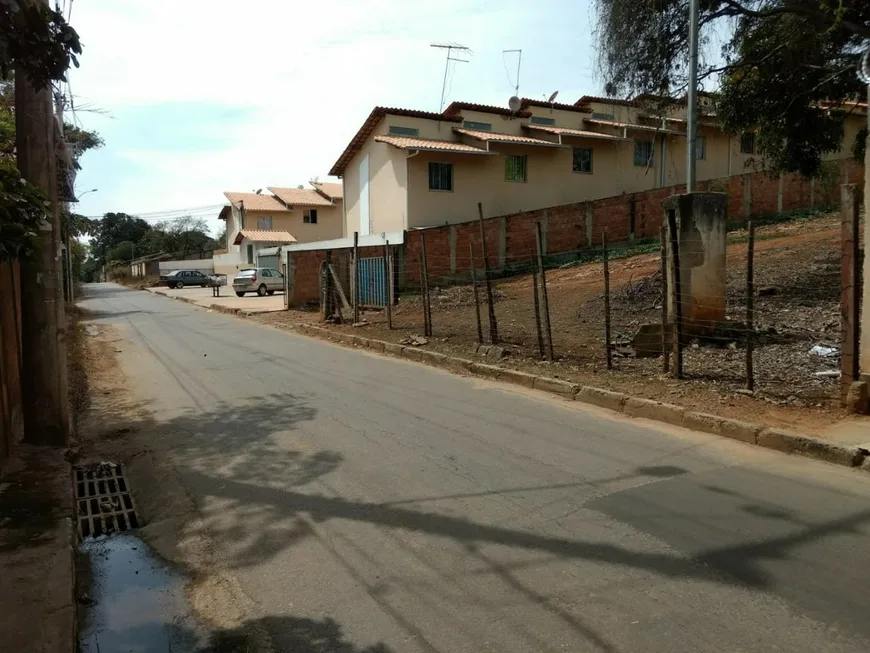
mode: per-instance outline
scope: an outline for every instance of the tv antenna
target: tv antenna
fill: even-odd
[[[506,49],[508,50],[503,50],[503,54],[514,53],[518,53],[518,60],[516,77],[515,92],[515,96],[519,97],[520,75],[522,56],[522,49]]]
[[[445,96],[446,84],[449,67],[451,61],[468,63],[468,60],[452,57],[451,55],[454,50],[461,52],[466,52],[471,53],[470,48],[464,46],[453,44],[449,44],[431,43],[430,47],[446,50],[446,55],[445,68],[442,86],[441,96],[439,108],[440,113],[443,109]]]

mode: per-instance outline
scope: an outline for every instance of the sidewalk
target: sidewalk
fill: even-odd
[[[36,653],[73,653],[76,649],[76,611],[74,591],[74,562],[76,539],[74,526],[70,467],[63,457],[63,449],[18,445],[0,481],[0,615],[0,642],[7,642],[10,650],[29,651]]]
[[[249,294],[242,297],[237,297],[231,287],[221,286],[219,297],[214,297],[211,288],[196,288],[172,289],[164,287],[146,288],[150,292],[162,295],[209,309],[230,313],[246,315],[279,311],[284,311],[284,295],[279,293],[271,296],[260,297],[256,295]]]

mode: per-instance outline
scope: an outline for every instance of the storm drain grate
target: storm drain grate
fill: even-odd
[[[81,538],[97,537],[138,528],[139,524],[132,497],[120,465],[108,462],[103,462],[96,466],[87,468],[75,468],[74,479],[79,534]]]

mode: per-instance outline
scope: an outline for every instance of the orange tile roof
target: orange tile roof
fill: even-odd
[[[527,129],[541,131],[560,136],[564,136],[581,137],[608,140],[625,140],[624,138],[617,136],[590,131],[560,127],[550,125],[524,124],[523,127]]]
[[[468,145],[458,142],[400,136],[379,135],[374,137],[374,141],[385,143],[401,149],[475,154],[493,154],[486,150]]]
[[[645,125],[640,125],[632,123],[627,123],[616,121],[586,118],[583,122],[618,128],[625,128],[634,130],[649,131],[685,136],[686,134],[682,132],[660,128],[660,127]]]
[[[329,172],[329,175],[338,177],[342,176],[346,167],[355,154],[360,150],[367,139],[372,133],[375,128],[386,115],[392,115],[428,119],[449,122],[461,122],[462,118],[458,116],[447,116],[443,114],[423,111],[383,107],[378,106],[374,108]]]
[[[243,201],[245,210],[264,211],[280,211],[284,212],[289,211],[274,196],[252,193],[230,192],[224,192],[225,196],[235,207],[240,208]]]
[[[225,220],[229,218],[231,214],[231,205],[225,205],[221,210],[218,217],[219,220]]]
[[[342,183],[328,182],[312,181],[311,184],[320,192],[330,198],[335,199],[343,199],[343,187]]]
[[[527,118],[531,116],[531,113],[522,109],[514,114],[509,108],[465,102],[453,102],[442,112],[446,116],[453,116],[457,115],[463,110],[475,111],[497,115],[509,116],[513,116],[521,118]]]
[[[538,100],[527,98],[521,98],[521,106],[523,110],[530,106],[549,109],[551,108],[564,111],[571,111],[581,113],[590,113],[589,109],[582,105],[567,104],[561,103],[552,103],[542,100]]]
[[[238,232],[234,241],[236,245],[241,244],[242,240],[246,238],[252,241],[256,242],[280,244],[286,244],[298,242],[288,231],[248,230],[244,229]]]
[[[268,187],[268,190],[274,194],[283,203],[289,206],[299,205],[302,206],[331,206],[333,203],[315,190],[311,189],[301,188]]]
[[[520,144],[555,147],[563,147],[558,143],[529,137],[492,132],[467,129],[463,128],[454,128],[454,132],[479,140],[486,142],[493,142],[509,144]]]

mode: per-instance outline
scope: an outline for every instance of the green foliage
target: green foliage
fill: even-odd
[[[724,130],[734,134],[749,130],[758,131],[756,164],[774,173],[797,172],[810,177],[820,173],[824,155],[842,149],[844,120],[851,108],[850,100],[863,97],[865,88],[857,78],[856,67],[870,30],[870,2],[826,0],[701,0],[702,46],[704,34],[715,34],[724,42],[720,62],[702,62],[699,73],[701,79],[720,75],[721,88],[716,103],[716,112]],[[688,0],[658,0],[649,3],[636,0],[596,0],[599,23],[600,66],[609,94],[627,96],[650,94],[680,96],[687,90]]]
[[[40,227],[46,218],[46,200],[39,190],[24,180],[17,169],[10,166],[0,166],[0,260],[8,260],[31,257],[39,245]]]
[[[40,88],[47,86],[50,81],[65,80],[66,72],[71,65],[79,66],[76,56],[81,54],[81,45],[77,33],[65,20],[60,12],[50,7],[48,3],[38,2],[25,3],[19,0],[0,0],[0,77],[7,78],[13,69],[21,70],[34,86]]]
[[[112,260],[107,257],[109,250],[124,242],[137,243],[151,230],[151,226],[145,221],[123,213],[108,213],[100,220],[92,242],[92,256],[102,263]]]
[[[99,225],[98,221],[76,213],[61,212],[61,223],[64,236],[69,236],[73,238],[89,235],[94,235],[97,231]]]
[[[64,123],[64,137],[67,143],[71,146],[74,163],[76,169],[81,169],[79,162],[82,155],[86,152],[93,149],[98,149],[104,146],[104,141],[97,132],[90,131],[80,128],[68,123]]]
[[[128,241],[123,241],[109,249],[106,253],[106,263],[112,263],[119,262],[128,263],[133,259],[136,254],[136,247],[135,243]]]

